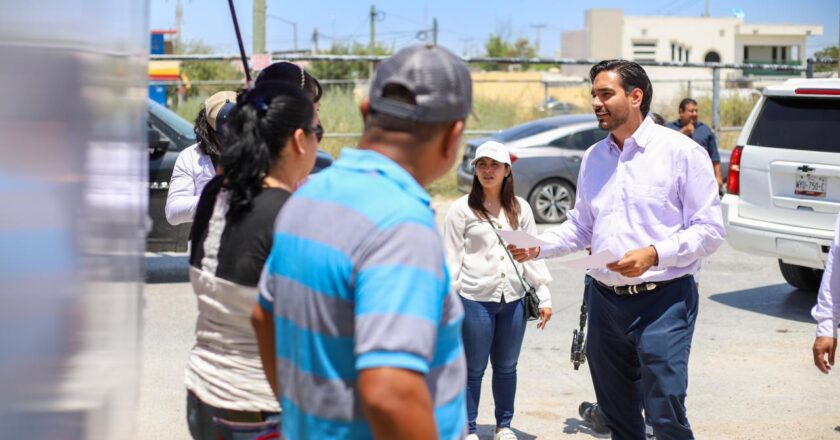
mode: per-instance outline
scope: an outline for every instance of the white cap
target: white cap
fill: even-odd
[[[480,158],[485,157],[489,158],[501,163],[511,165],[511,159],[506,147],[502,143],[495,141],[487,141],[479,146],[476,151],[474,159],[471,161],[471,165],[475,167],[475,164]]]

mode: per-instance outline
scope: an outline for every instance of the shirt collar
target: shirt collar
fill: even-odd
[[[376,173],[394,182],[405,191],[414,196],[427,205],[431,205],[431,197],[409,173],[401,166],[389,158],[373,150],[365,150],[354,148],[343,148],[339,158],[332,166],[368,173]]]
[[[652,130],[651,131],[651,126],[656,125],[652,118],[646,117],[634,133],[628,138],[624,142],[625,149],[629,143],[643,149],[647,144],[650,138]],[[611,132],[607,137],[608,146],[616,148],[617,151],[621,151],[616,142]]]

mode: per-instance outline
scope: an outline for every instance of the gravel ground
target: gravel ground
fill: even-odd
[[[701,299],[690,365],[689,417],[698,439],[840,439],[840,384],[837,373],[823,377],[812,364],[810,349],[816,328],[809,315],[816,294],[796,290],[785,284],[773,259],[746,255],[725,245],[709,261],[699,278]],[[551,284],[555,317],[542,333],[529,324],[520,361],[516,414],[513,423],[520,439],[584,439],[597,437],[578,419],[577,408],[581,401],[595,398],[586,364],[576,372],[568,359],[572,328],[576,328],[583,286],[583,272],[563,268],[557,261],[548,261],[554,280]],[[142,380],[137,423],[137,439],[187,439],[183,369],[194,338],[195,301],[186,278],[186,256],[177,254],[147,255],[147,284],[145,288],[144,332]],[[491,439],[494,420],[488,368],[479,419],[481,439]],[[440,216],[446,211],[446,203],[435,202]]]

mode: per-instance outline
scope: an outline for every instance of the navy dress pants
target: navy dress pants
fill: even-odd
[[[693,277],[687,277],[669,283],[650,292],[621,296],[595,282],[588,283],[589,323],[586,351],[598,403],[604,414],[614,440],[642,440],[646,438],[642,408],[658,440],[685,440],[694,438],[686,415],[685,400],[688,382],[687,366],[698,306],[698,293]]]

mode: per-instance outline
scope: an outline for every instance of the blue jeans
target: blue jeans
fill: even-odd
[[[526,323],[521,299],[510,303],[481,302],[469,300],[462,297],[465,313],[463,324],[463,338],[468,371],[467,384],[467,404],[468,426],[470,434],[475,432],[481,389],[481,383],[489,358],[493,368],[492,387],[495,406],[496,427],[509,427],[513,417],[517,378],[516,369],[524,334]]]
[[[280,416],[279,413],[272,413],[264,412],[260,413],[261,422],[237,422],[228,420],[230,415],[228,411],[208,405],[202,401],[193,393],[188,390],[187,395],[187,418],[190,434],[194,440],[255,440],[276,438]]]

